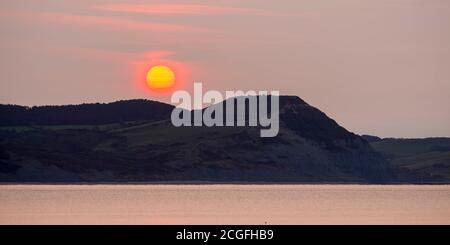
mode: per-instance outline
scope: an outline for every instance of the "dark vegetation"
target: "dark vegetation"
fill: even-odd
[[[401,139],[387,138],[371,143],[374,148],[375,149],[383,154],[383,155],[392,165],[398,171],[400,175],[405,176],[409,173],[414,173],[419,178],[428,178],[430,177],[444,181],[448,181],[450,178],[450,138],[435,138],[413,139]]]
[[[44,125],[96,125],[144,120],[147,121],[154,121],[167,118],[170,114],[173,106],[159,102],[144,100],[130,100],[126,101],[121,101],[105,104],[101,103],[74,105],[52,106],[41,106],[27,107],[15,105],[0,105],[0,126],[21,126]]]

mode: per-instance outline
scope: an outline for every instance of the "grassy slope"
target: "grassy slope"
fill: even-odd
[[[219,137],[238,132],[243,129],[237,128],[229,128],[229,130],[220,130],[213,127],[209,128],[203,127],[195,127],[185,128],[187,127],[174,128],[168,124],[163,123],[158,125],[149,125],[137,128],[127,128],[118,132],[119,134],[127,137],[129,145],[133,146],[151,144],[159,144],[163,145],[167,143],[172,144],[175,142],[182,143],[191,142],[193,143],[202,137],[207,136],[205,135]]]
[[[147,145],[153,145],[166,146],[178,142],[184,145],[177,145],[176,148],[184,148],[199,141],[204,136],[219,138],[238,133],[243,129],[230,127],[226,130],[214,128],[197,127],[189,128],[176,128],[168,127],[167,121],[147,122],[132,122],[120,124],[113,124],[93,126],[85,125],[48,126],[30,127],[1,127],[0,129],[6,129],[18,132],[22,132],[39,128],[60,131],[67,129],[86,130],[98,129],[102,132],[127,138],[127,144],[130,149]],[[450,180],[450,138],[428,138],[426,139],[385,139],[375,142],[370,142],[374,149],[382,153],[395,167],[427,176],[440,176]],[[113,137],[105,137],[100,134],[96,136],[96,132],[92,132],[96,142],[92,144],[88,145],[85,138],[80,141],[73,144],[74,146],[86,147],[96,151],[115,152],[122,142],[121,138]],[[55,143],[55,148],[62,147],[68,147],[69,144],[63,144],[50,140],[48,144]],[[37,142],[42,143],[42,138]]]
[[[383,140],[371,143],[374,148],[388,158],[392,164],[396,167],[404,169],[428,176],[439,176],[450,179],[450,138],[427,138],[425,139],[383,139]]]

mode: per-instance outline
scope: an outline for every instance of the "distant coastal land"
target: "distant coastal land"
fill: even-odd
[[[425,184],[450,183],[450,138],[402,139],[388,138],[384,139],[367,135],[360,136],[348,131],[322,112],[296,96],[280,96],[280,134],[273,138],[259,138],[259,129],[254,127],[174,127],[170,122],[170,116],[173,106],[159,102],[147,100],[129,100],[103,104],[99,103],[75,105],[27,107],[15,105],[0,105],[0,183],[56,183],[79,184],[111,183],[198,184],[277,184],[281,183],[330,184],[348,183],[365,184],[371,183],[380,184]]]

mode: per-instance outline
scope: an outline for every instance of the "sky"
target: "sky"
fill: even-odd
[[[170,102],[170,94],[155,94],[145,88],[145,78],[148,68],[155,64],[165,64],[173,68],[177,77],[176,88],[191,91],[193,82],[202,82],[204,89],[225,90],[276,90],[283,94],[296,95],[318,108],[349,130],[359,134],[371,134],[383,137],[413,137],[450,136],[450,0],[293,0],[265,1],[261,0],[149,1],[80,0],[76,1],[41,0],[0,1],[0,103],[27,105],[72,104],[91,102],[109,102],[124,99],[142,98]]]

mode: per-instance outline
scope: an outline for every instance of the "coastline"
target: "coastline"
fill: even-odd
[[[243,182],[245,181],[237,182],[230,182],[188,181],[159,181],[157,182],[0,182],[0,186],[17,185],[370,185],[374,186],[391,185],[399,185],[397,186],[406,185],[450,185],[449,182],[400,182],[380,183],[375,183],[353,182]]]

